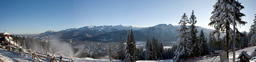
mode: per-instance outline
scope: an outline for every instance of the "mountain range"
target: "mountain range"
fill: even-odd
[[[134,33],[134,36],[136,41],[145,41],[149,38],[155,38],[162,42],[175,42],[177,39],[177,35],[179,34],[178,29],[179,29],[179,25],[165,24],[159,24],[154,26],[148,27],[136,27],[130,26],[114,25],[94,26],[86,26],[79,28],[73,28],[57,31],[47,31],[38,35],[40,39],[41,38],[46,38],[50,36],[53,36],[58,37],[63,40],[67,40],[82,41],[91,41],[108,42],[114,42],[125,41],[127,34],[131,29]],[[204,28],[197,26],[198,32],[198,33],[202,30],[204,31],[205,35],[205,36],[209,36],[209,33],[213,30],[205,28]]]

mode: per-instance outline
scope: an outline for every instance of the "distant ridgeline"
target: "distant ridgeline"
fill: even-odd
[[[155,26],[149,27],[139,27],[125,26],[119,25],[111,26],[113,25],[95,26],[87,26],[79,28],[74,28],[58,31],[57,32],[53,31],[48,31],[40,34],[38,37],[44,39],[44,38],[48,38],[48,36],[52,36],[59,37],[59,39],[66,40],[83,41],[90,41],[107,42],[118,42],[122,40],[125,40],[127,35],[128,30],[131,30],[131,28],[134,32],[134,34],[136,41],[146,41],[148,37],[149,38],[155,37],[157,39],[161,42],[174,42],[177,40],[177,36],[179,32],[176,30],[179,29],[179,26],[174,26],[170,24],[169,25],[165,24],[160,24]],[[204,35],[208,37],[210,32],[213,30],[204,28],[201,27],[196,28],[200,31],[202,28],[206,34],[207,35]]]

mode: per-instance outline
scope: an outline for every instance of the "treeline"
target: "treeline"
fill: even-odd
[[[174,61],[183,61],[180,59],[188,59],[188,58],[204,56],[205,55],[217,54],[219,53],[215,50],[228,50],[230,51],[233,47],[232,42],[233,44],[233,42],[232,38],[226,38],[227,36],[226,32],[223,32],[216,30],[210,33],[208,37],[206,36],[205,35],[203,30],[198,31],[195,25],[197,22],[195,14],[194,16],[194,11],[192,11],[190,18],[184,13],[179,23],[180,25],[179,34],[178,38],[176,46],[175,44],[171,49],[163,49],[163,45],[155,38],[151,38],[151,39],[148,38],[146,43],[145,48],[136,48],[136,43],[132,30],[130,32],[128,36],[126,41],[122,41],[119,45],[118,51],[115,57],[113,57],[113,58],[122,60],[126,62],[133,62],[137,60],[153,60],[170,59],[174,59]],[[244,48],[250,46],[256,45],[255,37],[256,19],[254,21],[255,24],[251,26],[251,28],[248,36],[246,32],[242,32],[236,31],[235,41],[235,46],[236,50]],[[209,25],[215,25],[211,23],[213,22],[213,20]],[[199,33],[199,35],[196,34]],[[189,25],[191,26],[186,26]]]
[[[148,38],[146,42],[145,47],[140,48],[136,48],[136,42],[134,37],[133,34],[132,29],[129,33],[128,37],[127,35],[127,40],[125,41],[121,41],[119,45],[119,47],[116,54],[115,55],[111,54],[112,58],[117,59],[119,59],[125,62],[135,62],[137,60],[156,60],[167,59],[171,59],[173,55],[172,52],[175,50],[167,49],[162,48],[164,47],[162,43],[160,43],[157,39],[153,37],[154,38]]]
[[[253,25],[251,25],[251,27],[249,31],[251,31],[248,33],[249,41],[249,45],[251,46],[255,46],[256,44],[256,15],[255,13],[255,17],[253,21]]]

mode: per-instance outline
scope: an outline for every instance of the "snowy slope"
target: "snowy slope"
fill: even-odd
[[[7,62],[33,62],[31,55],[29,54],[20,55],[17,53],[5,50],[0,48],[0,62],[4,62],[2,61]],[[108,59],[100,59],[86,58],[73,58],[74,62],[123,62],[119,60],[115,60],[111,61]],[[135,62],[169,62],[173,60],[158,60],[160,61],[156,60],[139,60]],[[45,62],[47,62],[46,60]]]
[[[194,60],[190,60],[190,61],[197,62],[221,62],[218,60],[220,60],[219,56],[216,56],[212,57],[201,57]],[[238,57],[241,52],[243,51],[247,51],[247,55],[248,53],[250,55],[256,48],[256,46],[251,46],[253,47],[249,47],[239,50],[236,51],[236,61],[238,61]],[[231,52],[229,52],[229,61],[232,61],[233,57],[233,53]],[[250,60],[251,62],[255,62],[256,60],[254,59],[255,60]]]
[[[12,52],[2,49],[0,49],[0,60],[4,61],[5,62],[32,62],[32,60],[31,55],[25,54],[27,55],[20,55],[17,53]]]

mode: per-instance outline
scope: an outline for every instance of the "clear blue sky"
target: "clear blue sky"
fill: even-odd
[[[194,9],[198,22],[196,25],[208,28],[212,28],[207,24],[211,21],[209,19],[213,10],[213,6],[217,0],[0,0],[0,32],[3,32],[5,30],[8,32],[16,34],[34,34],[44,32],[48,30],[53,30],[57,31],[69,28],[77,28],[90,25],[120,25],[118,24],[124,25],[128,25],[144,27],[153,26],[159,24],[172,24],[177,25],[183,13],[187,13],[189,16]],[[238,0],[246,7],[241,11],[247,15],[242,19],[248,22],[246,25],[241,27],[240,31],[248,31],[251,25],[254,18],[254,14],[256,14],[256,3],[255,5],[256,0]]]

